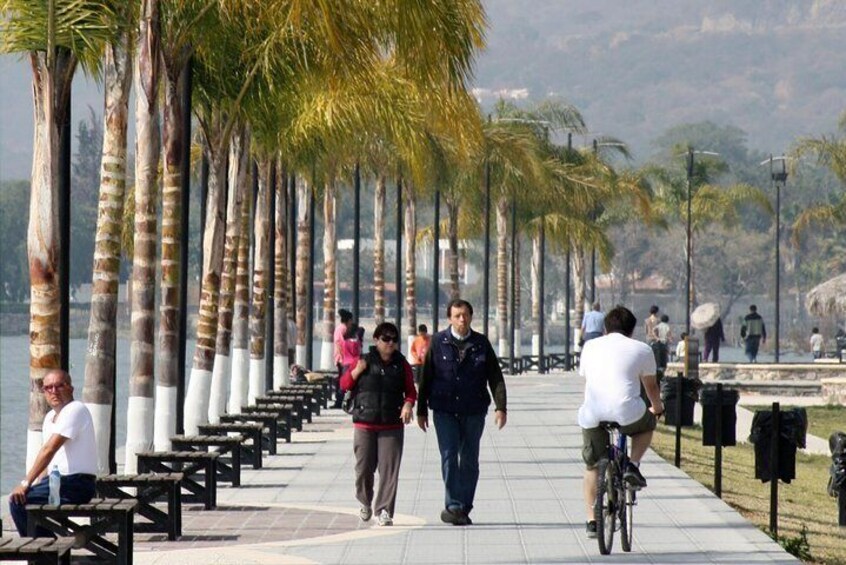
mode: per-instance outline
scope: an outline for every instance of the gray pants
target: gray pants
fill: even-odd
[[[354,432],[355,476],[356,498],[363,506],[372,507],[377,516],[384,508],[393,517],[404,438],[404,428],[384,431],[369,431],[356,428]],[[374,475],[378,468],[379,476],[379,487],[374,501]]]

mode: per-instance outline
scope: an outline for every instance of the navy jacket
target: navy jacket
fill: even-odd
[[[459,363],[459,349],[452,341],[450,327],[433,336],[430,347],[425,358],[419,387],[417,411],[418,415],[428,415],[428,409],[457,414],[485,414],[491,402],[491,393],[497,410],[506,411],[506,391],[504,379],[495,353],[488,339],[483,335],[474,331],[465,339],[469,341],[463,358]]]

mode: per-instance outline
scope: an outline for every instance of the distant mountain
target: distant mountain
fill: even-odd
[[[675,124],[708,120],[737,126],[748,132],[750,146],[767,153],[784,151],[797,136],[832,131],[846,104],[846,1],[837,0],[484,0],[491,26],[488,35],[488,50],[480,56],[474,84],[487,106],[499,96],[496,92],[535,99],[551,94],[562,96],[582,110],[593,133],[622,137],[642,159],[651,153],[650,141]],[[31,72],[27,60],[16,56],[1,56],[0,69],[0,179],[25,178],[30,174],[32,131]],[[79,73],[74,83],[74,123],[88,115],[88,104],[101,113],[102,97],[96,84]],[[578,142],[590,143],[590,134]]]
[[[798,136],[832,131],[846,104],[846,54],[846,3],[841,0],[765,0],[740,2],[729,0],[484,0],[491,26],[488,35],[488,50],[479,57],[475,84],[486,106],[498,97],[497,92],[535,99],[554,93],[576,105],[584,114],[592,132],[623,138],[641,159],[653,150],[648,143],[672,125],[706,120],[738,126],[748,133],[751,147],[779,154]]]

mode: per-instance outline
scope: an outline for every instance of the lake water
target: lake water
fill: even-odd
[[[28,412],[29,338],[25,336],[0,336],[0,489],[4,502],[0,503],[0,512],[6,515],[5,495],[24,475]],[[129,364],[129,339],[119,339],[117,346],[117,405],[118,409],[116,445],[121,446],[125,440],[126,421],[125,417],[127,404]],[[87,339],[71,339],[70,344],[70,357],[71,371],[75,384],[75,398],[82,399]],[[721,360],[728,362],[737,362],[745,360],[742,349],[734,347],[722,347]],[[810,355],[786,353],[781,356],[784,362],[809,361]],[[319,361],[321,344],[317,340],[314,344],[314,359]],[[761,352],[759,362],[772,362],[772,354]],[[194,340],[188,340],[188,366],[194,349]],[[563,346],[547,346],[547,352],[563,352]],[[530,348],[523,346],[523,352],[528,353]]]

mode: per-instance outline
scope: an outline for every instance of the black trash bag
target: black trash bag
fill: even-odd
[[[780,411],[779,442],[779,461],[777,462],[778,478],[788,484],[795,478],[796,449],[805,447],[807,427],[807,414],[804,408],[795,408],[790,410]],[[765,483],[771,480],[770,465],[772,429],[772,410],[759,410],[754,414],[749,441],[755,445],[755,477]]]
[[[702,425],[703,433],[702,446],[716,446],[716,419],[721,416],[721,446],[736,446],[736,427],[737,417],[736,406],[739,400],[739,392],[732,389],[722,390],[721,408],[717,406],[717,394],[716,387],[706,387],[701,390],[700,401],[702,408]]]
[[[672,377],[664,376],[661,382],[660,388],[662,401],[664,405],[665,424],[672,426],[676,426],[678,403],[677,405],[678,389],[678,379],[682,378],[681,419],[680,426],[692,426],[694,422],[693,419],[693,412],[695,403],[698,399],[699,391],[701,387],[701,380],[697,379],[690,379],[683,377]]]
[[[840,491],[846,487],[846,433],[842,432],[834,432],[829,439],[829,444],[832,456],[832,463],[830,469],[830,476],[828,486],[828,494],[833,497],[837,498]]]

